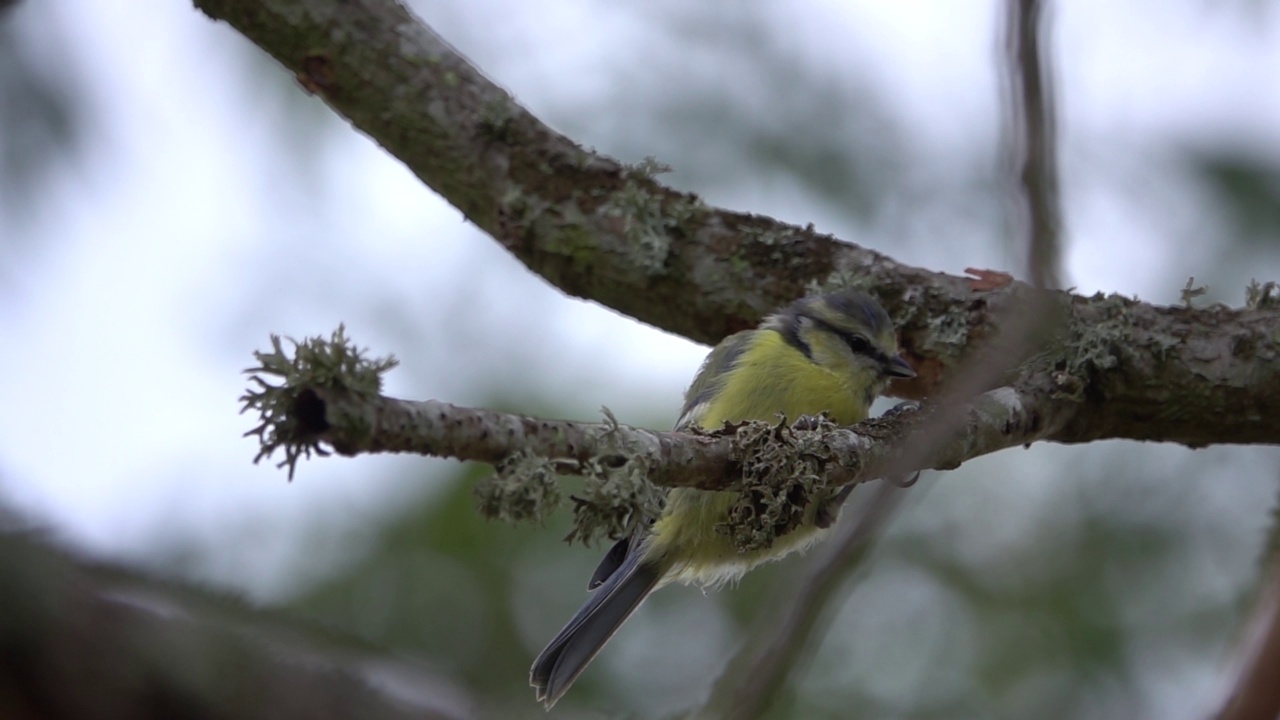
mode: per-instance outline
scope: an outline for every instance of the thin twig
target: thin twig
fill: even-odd
[[[711,697],[698,715],[729,720],[749,720],[760,717],[786,685],[799,660],[830,621],[830,605],[851,580],[888,524],[904,495],[905,489],[892,483],[878,483],[869,499],[859,509],[858,515],[840,523],[837,536],[827,543],[821,556],[806,569],[795,594],[787,599],[778,612],[768,614],[768,632],[752,632],[749,642],[733,659],[714,688]]]
[[[1057,288],[1060,282],[1061,211],[1060,207],[1057,150],[1056,116],[1051,58],[1044,46],[1048,30],[1046,0],[1008,0],[1006,34],[1007,83],[1010,159],[1015,167],[1017,194],[1013,199],[1016,227],[1027,235],[1029,276],[1034,287]]]

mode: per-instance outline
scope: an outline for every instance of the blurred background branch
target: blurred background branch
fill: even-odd
[[[268,0],[200,0],[196,5],[213,18],[226,21],[296,74],[300,82],[408,165],[413,172],[528,267],[571,295],[592,299],[645,322],[700,342],[714,342],[733,332],[755,326],[763,316],[815,285],[834,288],[852,284],[874,289],[894,316],[927,316],[931,304],[964,302],[970,293],[964,278],[907,266],[879,253],[816,231],[762,216],[711,207],[692,194],[674,190],[655,181],[651,164],[626,165],[599,153],[587,151],[531,114],[397,2],[353,4],[324,0]],[[349,28],[339,37],[330,32],[334,26]]]
[[[1238,631],[1232,670],[1225,699],[1216,716],[1217,720],[1261,720],[1280,717],[1280,684],[1275,681],[1280,675],[1280,502],[1272,507],[1271,523],[1260,557],[1256,587],[1248,604],[1250,608]]]
[[[832,538],[823,544],[816,557],[807,563],[794,582],[774,592],[775,603],[764,609],[741,645],[723,669],[706,702],[695,715],[701,718],[722,718],[726,720],[748,720],[766,715],[789,685],[788,680],[803,669],[814,645],[832,622],[833,600],[845,592],[892,518],[906,488],[892,482],[879,482],[867,491],[870,495],[845,512]]]
[[[1251,621],[1245,625],[1237,650],[1239,665],[1223,706],[1216,716],[1217,720],[1270,720],[1280,716],[1280,684],[1276,680],[1280,675],[1280,574],[1272,561],[1264,572],[1264,583],[1254,603]]]
[[[1057,118],[1055,106],[1054,55],[1047,49],[1052,40],[1051,9],[1047,0],[1005,0],[1005,88],[1008,155],[1015,174],[1011,204],[1015,240],[1026,239],[1028,276],[1032,285],[1043,288],[1060,287],[1062,215],[1059,197]]]
[[[473,716],[475,704],[463,689],[416,662],[390,656],[375,646],[208,591],[85,558],[45,542],[36,533],[8,527],[0,531],[0,574],[6,582],[0,598],[0,716],[7,718],[81,718],[85,720],[203,718],[208,720],[341,718],[458,720]]]

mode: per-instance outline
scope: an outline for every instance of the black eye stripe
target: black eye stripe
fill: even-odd
[[[869,340],[863,336],[855,334],[842,334],[841,337],[849,346],[854,352],[862,354],[873,354],[874,350]]]
[[[854,353],[866,356],[881,362],[885,362],[885,355],[866,336],[856,333],[847,332],[825,321],[816,318],[812,318],[815,324],[839,338],[847,344]]]

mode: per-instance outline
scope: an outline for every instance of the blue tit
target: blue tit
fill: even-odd
[[[687,392],[676,431],[695,427],[713,431],[729,421],[776,420],[779,412],[790,420],[826,412],[833,421],[848,426],[866,418],[872,403],[893,378],[912,378],[916,372],[900,357],[893,323],[879,303],[864,293],[846,290],[826,295],[803,298],[765,319],[757,329],[739,332],[723,340],[711,351]],[[737,493],[678,488],[670,490],[660,517],[613,547],[590,580],[591,597],[534,661],[529,678],[538,698],[549,708],[562,696],[621,625],[653,590],[673,581],[713,586],[737,579],[753,567],[808,547],[822,537],[834,513],[812,502],[800,526],[764,549],[741,552],[717,526],[726,522]],[[841,502],[848,492],[836,495]]]

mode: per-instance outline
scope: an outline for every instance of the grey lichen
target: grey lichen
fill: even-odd
[[[505,143],[513,143],[517,141],[515,124],[516,108],[514,101],[509,95],[503,94],[490,97],[484,103],[479,114],[479,128],[487,136],[495,141]]]
[[[479,512],[483,517],[513,523],[528,521],[542,523],[560,504],[562,497],[555,464],[548,459],[523,452],[509,457],[497,465],[495,474],[477,483],[473,490]]]
[[[730,510],[728,520],[715,528],[728,536],[739,551],[750,552],[768,548],[780,537],[800,527],[832,493],[822,478],[825,465],[838,461],[826,436],[839,427],[823,416],[809,419],[804,430],[798,430],[781,419],[775,423],[756,421],[746,422],[736,429],[735,440],[742,457],[742,485],[739,496]]]
[[[811,279],[805,285],[805,295],[823,295],[845,289],[854,289],[866,291],[866,275],[846,267],[841,267],[834,270],[824,279]]]
[[[685,195],[667,202],[666,209],[668,219],[667,226],[671,229],[678,230],[699,214],[707,210],[707,206],[695,195]],[[688,236],[693,233],[684,233]]]
[[[650,274],[660,273],[663,269],[670,251],[671,239],[669,232],[676,224],[676,220],[665,213],[661,197],[640,182],[629,180],[621,188],[610,195],[599,211],[604,217],[621,220],[623,236],[629,241],[628,254],[632,264]]]
[[[1254,278],[1246,288],[1246,306],[1251,309],[1268,310],[1280,307],[1280,285],[1273,281],[1268,281],[1264,283],[1260,283]]]
[[[907,305],[911,309],[912,321],[923,321],[927,329],[921,335],[928,340],[919,350],[926,352],[934,348],[942,348],[944,352],[952,348],[965,347],[969,342],[972,329],[962,313],[921,314],[923,309],[937,306],[932,298],[927,297],[916,305]]]
[[[366,350],[359,349],[345,336],[345,327],[341,325],[329,338],[313,337],[299,341],[274,335],[270,338],[272,351],[253,353],[259,365],[245,370],[252,388],[241,396],[242,412],[258,412],[259,424],[244,434],[258,436],[260,448],[254,459],[255,463],[269,457],[278,449],[284,449],[285,458],[277,467],[287,467],[291,480],[299,458],[327,454],[313,433],[303,429],[300,403],[317,390],[339,390],[358,395],[376,396],[381,390],[383,375],[399,363],[393,356],[369,358]],[[283,347],[286,341],[292,345],[291,353]]]
[[[585,480],[582,495],[574,497],[574,528],[565,539],[570,542],[580,542],[591,545],[602,539],[617,539],[629,534],[643,522],[658,517],[667,491],[648,481],[650,467],[646,461],[637,456],[616,455],[598,458],[583,464],[580,471]]]
[[[669,165],[658,160],[652,156],[647,156],[640,162],[626,167],[627,170],[645,179],[653,179],[660,175],[672,172],[673,168]]]
[[[612,413],[604,407],[605,427],[601,432],[601,454],[585,460],[549,459],[526,453],[513,455],[498,465],[496,474],[480,482],[474,491],[479,511],[484,517],[513,523],[527,521],[542,522],[562,503],[561,476],[566,473],[581,476],[584,480],[580,495],[574,495],[574,528],[565,540],[591,545],[604,538],[616,539],[630,533],[645,520],[655,518],[660,513],[666,490],[649,482],[650,467],[646,455],[609,442],[609,436],[625,437],[616,432],[619,426]]]
[[[507,188],[503,196],[501,203],[507,216],[520,228],[525,231],[529,230],[546,217],[552,206],[546,200],[535,194],[527,193],[522,186],[512,183]]]
[[[648,479],[650,467],[642,454],[628,451],[627,447],[606,442],[601,444],[612,449],[579,465],[579,472],[585,480],[582,496],[574,496],[574,528],[566,538],[568,542],[581,542],[589,546],[602,539],[617,539],[631,533],[640,523],[658,517],[667,491],[652,484]],[[618,421],[610,409],[601,407],[606,425],[599,439],[620,438]]]
[[[799,237],[792,227],[786,225],[778,227],[760,227],[754,226],[742,228],[740,232],[744,238],[747,238],[758,244],[786,247],[790,243],[795,242]],[[784,260],[780,256],[777,260]]]
[[[1180,299],[1184,306],[1188,308],[1193,307],[1193,301],[1198,298],[1204,295],[1208,292],[1208,285],[1198,286],[1194,286],[1194,276],[1188,278],[1187,282],[1180,292]]]
[[[1127,319],[1128,300],[1120,295],[1103,296],[1097,293],[1089,306],[1093,313],[1087,321],[1077,317],[1071,319],[1070,328],[1074,333],[1059,364],[1061,370],[1086,381],[1091,372],[1108,370],[1117,366],[1120,360],[1117,354],[1131,339],[1132,329]]]

